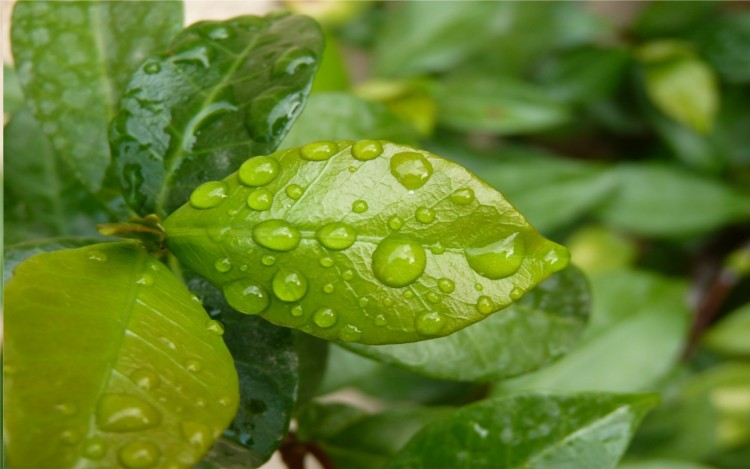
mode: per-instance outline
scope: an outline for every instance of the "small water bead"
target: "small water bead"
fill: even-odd
[[[265,189],[256,189],[248,195],[247,202],[248,207],[256,211],[264,211],[269,210],[272,204],[273,200],[273,194]]]
[[[276,258],[272,255],[265,255],[261,257],[261,264],[265,266],[272,266],[276,263]]]
[[[137,440],[129,443],[120,449],[118,456],[120,463],[128,469],[144,469],[152,467],[156,465],[161,455],[159,448],[153,443],[149,441],[141,441]]]
[[[304,189],[300,186],[296,184],[290,184],[285,190],[287,196],[294,200],[297,200],[301,198],[304,192]]]
[[[431,164],[422,154],[415,152],[402,152],[392,156],[390,163],[390,172],[407,190],[416,190],[423,186],[429,179],[434,171]]]
[[[74,404],[70,403],[61,403],[54,406],[55,410],[61,414],[67,416],[72,416],[77,412],[77,408]]]
[[[259,156],[246,160],[240,167],[238,174],[241,183],[247,186],[254,187],[264,186],[272,182],[278,176],[280,169],[279,162],[274,158],[270,156]]]
[[[94,438],[85,442],[83,449],[83,453],[86,458],[91,459],[97,460],[103,458],[106,453],[106,446],[104,442],[99,438]]]
[[[195,401],[195,405],[200,408],[204,408],[207,406],[207,402],[206,399],[200,398]]]
[[[145,64],[144,69],[145,73],[151,75],[158,73],[161,71],[161,67],[159,63],[157,62],[152,62]]]
[[[335,286],[331,283],[327,283],[322,288],[325,293],[329,294],[334,292],[335,288]]]
[[[393,305],[393,301],[392,299],[388,297],[383,300],[383,305],[387,307],[389,307]]]
[[[266,310],[270,303],[269,295],[263,287],[249,279],[240,279],[224,285],[223,288],[224,295],[229,305],[238,311],[247,314],[258,314]]]
[[[151,275],[147,273],[143,273],[138,279],[136,282],[139,285],[149,287],[154,285],[154,279]]]
[[[417,209],[415,213],[415,218],[420,222],[424,224],[428,224],[433,222],[435,218],[435,211],[427,207],[422,206]]]
[[[319,262],[321,266],[328,268],[333,266],[334,265],[334,261],[331,257],[327,256],[321,257]]]
[[[446,249],[439,241],[432,246],[431,245],[430,250],[433,254],[438,255],[443,254],[446,250]]]
[[[510,292],[509,297],[513,300],[517,300],[521,298],[524,294],[524,290],[518,287],[514,287]]]
[[[138,369],[131,373],[130,376],[131,381],[136,384],[139,388],[146,390],[152,390],[158,387],[160,380],[157,374],[150,370],[146,369]]]
[[[229,189],[228,183],[221,181],[210,181],[202,184],[195,189],[191,194],[189,200],[191,205],[197,209],[207,209],[215,207],[219,205],[228,197]]]
[[[388,227],[392,230],[396,231],[400,230],[404,223],[403,219],[397,215],[392,215],[388,220]]]
[[[243,272],[247,272],[249,268],[250,267],[246,264],[242,264],[239,268],[240,271]]]
[[[447,293],[452,293],[455,289],[455,282],[447,278],[442,278],[438,280],[438,287],[442,292]]]
[[[275,296],[282,301],[289,302],[294,302],[303,298],[306,294],[308,290],[308,282],[305,276],[299,272],[282,268],[275,273],[272,282],[272,289]]]
[[[161,421],[161,414],[150,404],[135,396],[124,394],[110,394],[103,397],[99,402],[96,414],[96,423],[103,431],[118,432],[127,432],[143,430],[157,426]]]
[[[518,232],[511,235],[484,246],[475,248],[467,248],[464,250],[466,258],[471,268],[480,275],[493,280],[505,278],[515,273],[520,267],[524,259],[525,253],[525,242]]]
[[[358,304],[360,308],[364,308],[363,309],[367,307],[370,301],[371,300],[367,297],[363,297],[358,300]]]
[[[96,250],[93,250],[88,253],[88,259],[93,261],[100,262],[105,262],[109,259],[108,258],[106,254],[100,251]]]
[[[351,246],[356,241],[356,232],[349,226],[343,223],[337,222],[330,223],[320,228],[315,235],[320,243],[327,248],[335,250],[342,250]]]
[[[352,212],[357,213],[363,213],[369,209],[368,205],[366,201],[362,200],[356,200],[352,205]]]
[[[63,431],[60,435],[60,439],[63,443],[71,445],[75,444],[79,442],[81,438],[81,434],[73,429],[68,429]]]
[[[227,258],[222,258],[218,260],[214,263],[214,267],[218,272],[225,273],[231,270],[232,266],[231,261]]]
[[[458,205],[469,205],[475,200],[475,196],[474,191],[470,188],[463,188],[455,191],[450,197],[451,201]]]
[[[406,299],[410,299],[414,298],[414,292],[410,290],[405,290],[402,294],[402,296]]]
[[[387,324],[387,321],[384,315],[380,314],[381,315],[377,315],[374,320],[375,325],[381,327]]]
[[[184,439],[191,445],[200,449],[206,448],[210,443],[212,441],[210,428],[204,424],[196,422],[183,422],[181,425],[181,432]]]
[[[348,281],[353,279],[354,277],[354,272],[351,270],[346,270],[341,274],[342,279]]]
[[[357,167],[356,167],[352,165],[348,167],[348,171],[351,173],[355,173],[357,171]]]
[[[295,306],[291,308],[291,312],[292,316],[296,317],[300,317],[304,314],[303,307],[300,305],[295,305]]]
[[[189,371],[193,373],[197,373],[201,371],[202,369],[202,365],[200,361],[196,359],[188,359],[185,363],[185,368]]]
[[[351,151],[354,158],[362,161],[366,161],[374,159],[381,155],[383,152],[383,148],[380,142],[372,140],[362,140],[355,143],[352,147]]]
[[[322,307],[317,309],[313,315],[313,321],[318,327],[325,328],[329,328],[333,326],[337,321],[337,314],[332,308]]]
[[[475,283],[474,287],[476,291],[483,291],[484,287],[481,283]]]
[[[322,142],[315,142],[304,145],[300,149],[300,155],[302,159],[313,161],[322,161],[327,160],[339,151],[337,143],[324,141]]]
[[[176,345],[173,341],[166,337],[160,337],[159,341],[166,345],[169,349],[174,350],[176,350],[177,346]]]
[[[487,315],[495,311],[496,307],[493,301],[490,297],[486,296],[480,296],[477,301],[476,307],[479,312],[484,315]]]
[[[341,340],[350,342],[359,340],[362,334],[362,331],[354,325],[349,324],[340,329],[338,336]]]
[[[423,247],[418,243],[412,240],[395,238],[386,238],[379,243],[372,256],[372,269],[376,278],[384,284],[391,287],[401,287],[409,285],[422,275],[426,266],[426,254]]]
[[[429,336],[437,335],[443,328],[446,322],[445,318],[440,313],[434,312],[424,312],[415,318],[415,328],[418,333],[422,335]]]
[[[222,40],[230,38],[233,34],[232,31],[224,27],[217,27],[210,30],[208,34],[209,38],[216,40]]]
[[[223,407],[228,407],[232,402],[233,401],[231,397],[227,396],[223,396],[219,398],[218,403]]]
[[[252,239],[259,245],[277,251],[285,252],[293,250],[299,244],[301,237],[300,232],[285,220],[271,219],[259,223],[252,228]]]
[[[436,304],[440,302],[440,296],[437,294],[433,292],[431,292],[427,294],[426,297],[428,301],[434,304]]]

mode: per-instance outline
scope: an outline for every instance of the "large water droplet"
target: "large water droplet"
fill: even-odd
[[[160,451],[156,444],[149,441],[145,441],[135,440],[122,447],[118,454],[118,459],[122,465],[129,469],[143,469],[152,467],[156,465],[161,455]]]
[[[401,287],[411,284],[424,272],[426,265],[426,254],[423,247],[415,241],[395,238],[387,238],[382,240],[373,253],[372,260],[372,267],[375,277],[384,284],[391,287]]]
[[[372,140],[362,140],[355,143],[352,147],[351,151],[354,158],[363,161],[371,160],[381,155],[383,151],[382,143]]]
[[[106,453],[106,446],[103,440],[99,438],[93,438],[85,442],[83,450],[83,453],[86,458],[91,459],[97,460],[103,458]]]
[[[454,291],[455,289],[455,283],[451,280],[447,278],[442,278],[438,280],[438,286],[440,290],[446,293],[450,293]]]
[[[397,215],[392,215],[388,220],[388,226],[391,230],[398,231],[403,226],[404,222],[402,218]]]
[[[351,246],[356,241],[356,232],[349,226],[343,223],[336,222],[325,225],[316,232],[316,237],[321,244],[327,248],[335,250],[342,250]]]
[[[349,324],[340,329],[338,336],[340,339],[346,341],[351,342],[359,340],[362,334],[362,331],[354,325]]]
[[[446,320],[440,313],[434,312],[424,312],[415,318],[415,328],[418,333],[422,335],[429,336],[437,335],[442,330],[445,325]]]
[[[210,319],[206,322],[206,328],[210,333],[221,336],[224,332],[224,327],[222,323],[216,320]]]
[[[88,259],[93,261],[100,262],[105,262],[109,259],[108,258],[106,254],[100,251],[96,250],[93,250],[88,253]]]
[[[466,248],[465,251],[466,258],[471,268],[480,275],[490,279],[499,279],[507,277],[515,273],[520,267],[524,259],[525,253],[525,244],[523,239],[517,232],[507,237],[481,247],[471,248]]]
[[[338,152],[338,147],[336,143],[323,141],[324,142],[315,142],[304,145],[300,149],[300,155],[302,159],[313,161],[323,161],[328,159]]]
[[[431,164],[422,154],[415,152],[403,152],[395,155],[391,158],[390,165],[390,170],[393,175],[406,189],[415,190],[423,186],[429,179],[433,171]]]
[[[247,205],[253,210],[260,211],[264,211],[270,209],[273,201],[273,194],[265,189],[256,189],[248,195],[247,201]]]
[[[274,219],[264,221],[254,226],[252,232],[252,239],[259,245],[277,251],[290,251],[297,247],[301,238],[299,231],[290,224],[283,220]]]
[[[475,198],[475,194],[471,188],[463,188],[455,191],[451,196],[451,200],[458,205],[468,205],[472,203]]]
[[[197,209],[207,209],[215,207],[222,203],[228,196],[229,186],[225,181],[210,181],[202,184],[195,189],[191,194],[189,200],[191,205]]]
[[[318,327],[325,328],[329,328],[336,324],[337,318],[337,314],[332,308],[322,307],[317,309],[313,315],[313,321]]]
[[[477,301],[476,307],[479,312],[484,315],[487,315],[491,313],[496,309],[495,305],[493,301],[490,297],[486,296],[480,296]]]
[[[157,374],[150,370],[146,369],[138,369],[130,374],[130,379],[139,387],[145,390],[152,390],[156,388],[159,384],[160,380]]]
[[[191,445],[200,449],[206,448],[212,441],[210,428],[204,424],[196,422],[183,422],[181,425],[181,430],[183,438]]]
[[[272,287],[274,295],[279,299],[286,302],[294,302],[300,300],[306,295],[308,288],[308,282],[305,276],[299,272],[282,268],[275,273],[272,282]]]
[[[228,303],[236,310],[246,314],[258,314],[264,311],[270,305],[270,299],[267,292],[258,284],[249,279],[239,279],[223,286],[224,295]]]
[[[232,269],[232,265],[230,260],[227,258],[222,258],[217,260],[214,264],[215,269],[219,272],[224,273],[228,272]]]
[[[424,224],[428,224],[434,221],[435,217],[435,212],[434,210],[424,206],[417,208],[415,214],[415,218],[420,222]]]
[[[355,213],[362,213],[368,210],[368,205],[366,201],[362,200],[356,200],[352,205],[352,211]]]
[[[247,186],[255,187],[267,185],[276,178],[280,170],[280,166],[277,160],[270,156],[259,156],[246,160],[240,167],[238,174],[241,183]]]
[[[285,190],[287,196],[294,200],[297,200],[301,198],[304,192],[304,189],[300,186],[296,184],[290,184]]]
[[[161,421],[161,414],[150,404],[135,396],[124,394],[109,394],[100,399],[96,414],[96,423],[103,431],[120,432],[138,431],[157,426]]]

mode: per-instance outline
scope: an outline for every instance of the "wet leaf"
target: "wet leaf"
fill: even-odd
[[[110,162],[110,153],[107,138],[108,125],[117,110],[120,93],[128,77],[146,55],[163,47],[182,26],[182,2],[75,2],[35,1],[17,3],[13,11],[11,35],[13,55],[24,92],[54,149],[73,169],[75,174],[90,191],[96,192],[101,188]]]
[[[692,36],[698,45],[701,52],[723,78],[731,83],[750,83],[750,59],[746,52],[750,46],[750,15],[746,12],[733,12],[708,21],[703,21]]]
[[[618,465],[617,469],[712,469],[711,467],[691,462],[675,460],[655,459],[651,460],[627,461]]]
[[[195,189],[189,202],[165,220],[168,247],[182,262],[222,289],[231,307],[249,314],[259,314],[276,324],[296,328],[323,338],[375,344],[410,342],[446,335],[480,320],[512,303],[540,281],[568,264],[568,250],[541,237],[502,196],[464,168],[427,152],[382,141],[318,142],[245,161],[238,172],[221,181],[208,182]]]
[[[416,469],[442,467],[465,468],[496,468],[501,460],[505,467],[555,468],[613,468],[624,452],[641,419],[659,400],[653,395],[604,394],[586,393],[565,395],[535,393],[515,395],[483,401],[460,409],[449,416],[428,425],[416,435],[387,467]]]
[[[237,376],[229,353],[209,317],[182,284],[163,266],[134,244],[117,242],[36,255],[19,265],[5,289],[5,341],[4,346],[5,424],[8,463],[17,467],[110,467],[189,466],[199,460],[229,423],[237,408]]]
[[[275,149],[303,107],[321,56],[323,38],[319,28],[311,18],[290,15],[262,17],[244,16],[221,22],[210,21],[197,23],[181,32],[166,53],[148,58],[132,76],[120,104],[123,110],[112,124],[110,138],[124,192],[130,205],[141,213],[168,213],[186,201],[192,189],[205,181],[222,177],[233,170],[250,155],[268,153]]]
[[[10,280],[17,265],[33,255],[42,253],[82,247],[102,242],[102,239],[90,237],[66,237],[62,238],[51,238],[39,240],[27,241],[4,246],[3,261],[3,284],[5,284]]]
[[[576,267],[569,267],[546,280],[513,305],[479,324],[468,327],[448,336],[415,343],[373,346],[354,344],[345,345],[351,350],[361,354],[429,377],[462,381],[480,381],[506,378],[532,371],[562,356],[574,346],[586,323],[590,301],[587,281],[582,273]]]

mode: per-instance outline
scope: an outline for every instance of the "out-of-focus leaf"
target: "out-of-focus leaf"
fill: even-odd
[[[110,138],[126,198],[133,208],[142,213],[169,213],[187,200],[191,190],[207,180],[222,178],[234,170],[249,156],[267,154],[274,150],[304,106],[322,52],[323,38],[318,25],[308,17],[290,15],[262,17],[240,17],[222,22],[209,21],[197,23],[181,32],[166,53],[148,58],[132,76],[120,104],[123,110],[112,123]]]
[[[685,304],[686,287],[683,282],[667,279],[643,272],[625,270],[605,273],[591,277],[593,305],[590,323],[577,348],[554,364],[537,372],[499,384],[494,393],[505,393],[518,390],[539,389],[562,391],[599,391],[632,392],[653,390],[657,381],[666,375],[677,360],[687,332],[688,314]]]
[[[692,462],[675,460],[655,459],[647,459],[649,460],[635,461],[627,461],[622,463],[617,466],[617,469],[713,469],[710,467],[705,465]]]
[[[51,238],[39,240],[27,241],[4,246],[3,261],[3,284],[7,283],[10,279],[16,266],[28,258],[36,254],[47,252],[84,247],[93,244],[102,242],[100,238],[74,237],[66,238]]]
[[[340,44],[336,36],[329,31],[325,31],[325,47],[323,51],[320,66],[315,76],[312,86],[311,92],[314,93],[338,91],[346,91],[349,87],[349,75]],[[353,4],[353,2],[339,2],[342,4]]]
[[[252,451],[246,447],[226,437],[223,437],[218,439],[205,456],[200,462],[192,467],[192,469],[246,469],[259,467],[262,463]]]
[[[102,186],[110,160],[107,132],[109,122],[116,112],[121,91],[128,77],[146,55],[163,47],[182,26],[182,2],[75,2],[35,1],[17,3],[13,11],[11,32],[13,56],[25,94],[53,148],[69,164],[80,181],[92,192],[97,192]]]
[[[17,111],[21,109],[24,105],[25,100],[18,76],[15,69],[7,64],[3,64],[3,114],[12,116]]]
[[[555,127],[567,122],[571,117],[570,110],[550,96],[545,88],[506,77],[457,75],[436,84],[435,97],[437,103],[439,124],[457,130],[476,133],[483,132],[502,134],[518,134],[538,132]]]
[[[704,346],[713,351],[727,356],[742,357],[750,357],[750,304],[747,304],[742,307],[734,311],[712,327],[705,335],[702,342]]]
[[[613,468],[624,452],[641,419],[658,402],[654,395],[605,394],[587,393],[567,395],[534,393],[515,395],[487,400],[465,407],[428,425],[414,437],[387,467],[416,469],[445,467],[458,468],[497,468],[499,463],[506,467],[532,467],[536,469],[585,468]]]
[[[718,2],[647,2],[639,13],[633,24],[634,33],[644,38],[663,37],[674,37],[694,30],[694,27],[704,24],[708,18],[715,18]]]
[[[462,381],[483,381],[506,378],[532,371],[562,356],[574,346],[586,322],[590,301],[587,280],[577,268],[571,266],[548,279],[508,308],[480,323],[466,328],[448,336],[415,343],[374,346],[347,344],[347,348],[361,354],[432,378]]]
[[[379,370],[381,366],[378,362],[351,352],[339,346],[331,346],[329,350],[327,368],[320,389],[321,394],[329,393],[354,384],[361,379],[366,378]]]
[[[589,275],[630,267],[637,256],[637,247],[634,240],[629,238],[613,229],[599,225],[587,225],[576,230],[568,239],[566,244],[571,252],[572,263],[580,268]]]
[[[296,408],[304,405],[316,395],[321,387],[325,378],[326,374],[329,352],[329,342],[307,334],[294,330],[293,335],[295,352],[298,358],[298,384],[296,400],[295,404]]]
[[[383,103],[398,117],[403,121],[409,123],[418,131],[421,136],[427,136],[431,135],[436,122],[436,104],[431,92],[432,82],[428,80],[403,80],[399,81],[387,80],[372,80],[358,85],[355,91],[356,94],[368,100]]]
[[[344,92],[315,93],[309,97],[306,108],[292,127],[282,144],[281,148],[290,148],[321,140],[347,140],[380,139],[407,144],[416,143],[416,133],[410,126],[396,117],[383,104],[371,102]]]
[[[750,83],[750,56],[747,52],[750,48],[750,13],[744,12],[732,12],[732,13],[702,21],[695,34],[690,36],[697,44],[701,53],[705,56],[723,78],[732,83]]]
[[[5,387],[4,422],[8,461],[11,466],[39,468],[189,466],[198,461],[230,422],[238,406],[237,377],[232,360],[213,322],[179,280],[144,250],[131,243],[96,245],[35,255],[19,265],[5,289],[4,383]]]

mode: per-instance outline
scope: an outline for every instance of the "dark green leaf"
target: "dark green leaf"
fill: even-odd
[[[33,255],[48,252],[82,247],[97,243],[101,243],[103,241],[97,238],[75,237],[67,238],[52,238],[40,240],[28,241],[4,246],[3,263],[3,284],[7,283],[10,279],[16,266]]]
[[[654,460],[631,461],[627,461],[617,466],[618,469],[712,469],[711,467],[692,462],[674,460],[652,459]]]
[[[74,2],[36,1],[17,3],[13,11],[12,24],[12,45],[14,58],[25,93],[53,147],[73,169],[75,174],[90,191],[97,192],[102,186],[110,160],[107,132],[109,122],[116,112],[119,95],[129,75],[147,54],[164,46],[182,26],[182,2]]]
[[[750,357],[750,340],[748,340],[748,334],[750,334],[750,304],[746,304],[731,313],[709,329],[703,340],[703,345],[709,349],[723,355],[739,357]]]
[[[15,69],[3,63],[3,114],[11,116],[18,110],[24,106],[25,100],[18,76]]]
[[[146,251],[130,243],[103,244],[36,255],[19,265],[5,289],[5,338],[4,349],[5,407],[4,423],[9,465],[17,467],[111,467],[188,466],[199,460],[232,419],[237,407],[237,377],[230,355],[208,315],[164,265],[151,258]]]
[[[349,142],[319,142],[250,159],[223,181],[208,182],[194,190],[188,203],[165,220],[168,247],[182,262],[223,290],[231,307],[249,314],[259,314],[276,324],[296,328],[323,338],[375,344],[410,342],[449,334],[509,305],[542,280],[567,265],[568,254],[566,249],[541,237],[503,197],[467,170],[428,152],[386,142],[362,141],[353,144]]]
[[[225,437],[222,437],[216,441],[204,458],[199,463],[192,467],[192,469],[249,469],[259,467],[263,463],[249,449]]]
[[[688,313],[685,304],[686,286],[680,282],[637,271],[622,270],[605,273],[591,277],[593,305],[591,321],[577,348],[557,362],[535,373],[502,383],[495,392],[501,393],[523,389],[540,389],[562,391],[608,391],[633,392],[653,390],[656,383],[668,373],[678,358],[687,333]]]
[[[648,2],[634,21],[633,29],[636,34],[643,37],[663,37],[676,36],[691,31],[695,27],[705,23],[707,19],[714,18],[719,2],[658,2]]]
[[[302,109],[319,62],[323,43],[322,33],[313,20],[307,17],[287,15],[262,18],[249,16],[235,18],[224,22],[200,22],[181,32],[167,53],[147,59],[130,79],[121,104],[123,110],[112,124],[110,138],[126,197],[133,208],[144,213],[157,212],[168,213],[186,201],[191,189],[208,180],[224,177],[250,155],[264,154],[274,150]]]
[[[296,407],[298,408],[311,400],[318,392],[323,383],[326,373],[329,351],[329,344],[328,342],[298,331],[293,332],[294,346],[298,359],[298,366],[299,382],[297,390],[297,394]]]
[[[463,408],[446,417],[428,425],[416,435],[386,468],[497,468],[499,463],[508,468],[529,467],[537,469],[588,468],[613,468],[625,450],[641,419],[658,401],[653,395],[627,395],[586,393],[567,395],[541,394],[521,394],[483,401]]]
[[[702,22],[693,37],[697,43],[701,52],[716,69],[723,78],[732,83],[750,83],[750,56],[746,53],[750,47],[750,13],[744,12],[734,12],[723,16]]]
[[[576,267],[570,267],[546,280],[516,303],[479,324],[468,327],[448,336],[409,344],[372,346],[349,344],[347,348],[364,355],[429,377],[462,381],[477,381],[506,378],[532,371],[560,357],[572,348],[582,331],[587,319],[590,301],[587,280]]]

